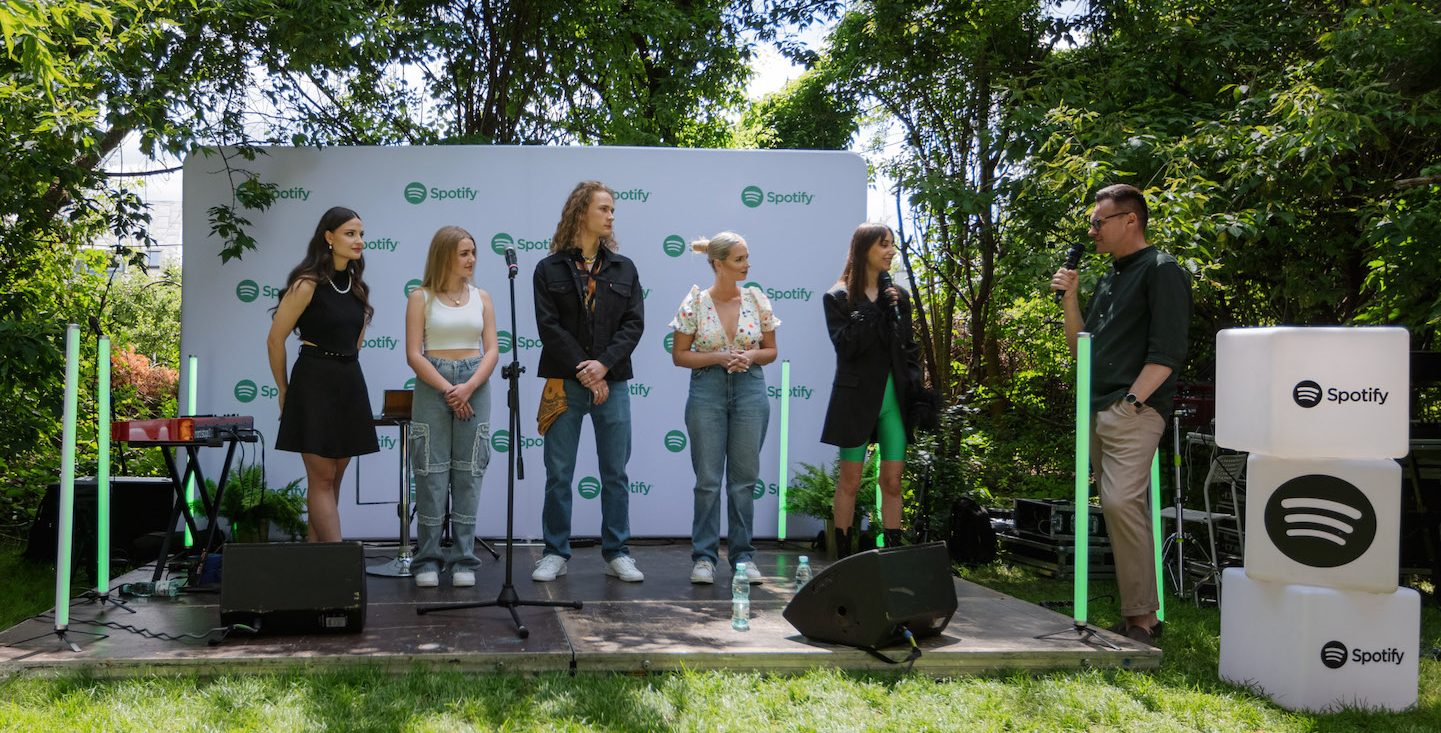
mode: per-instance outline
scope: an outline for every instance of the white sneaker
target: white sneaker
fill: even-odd
[[[634,560],[628,555],[619,555],[606,564],[605,573],[610,576],[614,576],[625,582],[639,582],[644,580],[644,575],[636,566]]]
[[[715,564],[711,561],[707,559],[698,559],[694,564],[690,576],[690,581],[694,584],[713,584],[715,579]]]
[[[753,559],[746,561],[745,567],[745,573],[750,584],[760,584],[764,582],[764,577]]]
[[[414,579],[416,587],[425,588],[438,587],[438,571],[429,570],[419,572],[414,575]]]
[[[455,570],[452,574],[452,587],[471,587],[475,585],[475,572],[468,570]]]
[[[536,564],[531,576],[532,580],[538,582],[549,582],[555,580],[557,577],[567,575],[567,559],[558,555],[545,554]]]

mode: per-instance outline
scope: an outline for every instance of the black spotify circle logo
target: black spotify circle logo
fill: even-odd
[[[1300,406],[1304,408],[1313,408],[1322,401],[1323,390],[1317,382],[1310,380],[1304,380],[1297,383],[1293,389],[1293,400]]]
[[[1335,476],[1312,474],[1293,478],[1283,483],[1270,497],[1264,510],[1264,525],[1272,543],[1288,558],[1304,565],[1321,568],[1333,568],[1355,561],[1369,549],[1375,539],[1377,523],[1375,510],[1366,495],[1351,483]]]
[[[1347,647],[1341,642],[1333,640],[1322,646],[1321,653],[1321,660],[1324,666],[1331,669],[1337,669],[1341,667],[1346,663],[1349,653]]]

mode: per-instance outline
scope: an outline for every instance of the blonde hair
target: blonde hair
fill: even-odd
[[[690,247],[694,253],[705,253],[713,270],[716,262],[726,260],[734,246],[746,242],[741,236],[731,231],[723,231],[708,238],[701,238],[691,242]]]
[[[469,238],[474,243],[474,237],[466,230],[458,226],[448,225],[440,228],[433,237],[428,252],[421,286],[432,295],[444,292],[455,273],[455,262],[460,243]]]
[[[598,192],[607,192],[614,198],[615,192],[599,181],[589,180],[578,183],[572,191],[564,204],[560,220],[552,237],[549,252],[553,254],[564,251],[578,248],[577,240],[581,227],[581,222],[592,201],[594,194]],[[613,252],[618,250],[618,243],[611,237],[600,237],[599,245]]]

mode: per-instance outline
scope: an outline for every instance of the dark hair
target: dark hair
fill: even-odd
[[[1095,200],[1097,204],[1105,200],[1114,201],[1118,207],[1136,213],[1140,228],[1144,231],[1147,225],[1149,212],[1143,193],[1135,187],[1128,184],[1114,184],[1100,189],[1095,195]]]
[[[333,258],[324,234],[334,231],[352,219],[360,219],[359,214],[348,208],[337,206],[329,209],[322,215],[308,244],[304,259],[287,276],[285,288],[280,294],[281,298],[296,281],[303,278],[319,283],[330,281],[335,273]],[[368,300],[368,289],[362,279],[365,264],[363,255],[347,265],[352,291],[360,300],[364,308],[365,320],[368,325],[373,315],[373,310]]]
[[[894,242],[894,235],[887,225],[875,223],[863,223],[854,231],[849,249],[847,260],[840,279],[847,289],[847,300],[849,305],[853,306],[864,297],[867,274],[867,262],[870,248],[890,234]]]
[[[581,228],[581,221],[591,204],[594,194],[598,192],[607,192],[614,198],[614,191],[599,181],[589,180],[578,183],[568,197],[563,207],[561,217],[552,239],[549,252],[553,254],[570,249],[578,249],[577,239]],[[598,244],[613,252],[618,250],[618,243],[612,238],[602,236]]]

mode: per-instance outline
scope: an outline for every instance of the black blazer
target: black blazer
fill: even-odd
[[[644,329],[643,292],[635,265],[628,257],[600,248],[601,264],[596,274],[595,305],[593,315],[582,305],[583,277],[576,266],[580,250],[572,249],[549,255],[537,264],[533,278],[533,295],[538,334],[543,345],[537,373],[542,378],[576,378],[576,364],[589,359],[598,360],[608,368],[606,381],[620,381],[632,378],[631,354],[639,342]]]
[[[822,297],[828,331],[836,353],[837,368],[820,440],[846,449],[876,441],[876,423],[882,404],[887,375],[893,376],[897,400],[902,412],[908,443],[914,440],[913,425],[908,416],[908,386],[920,383],[919,348],[913,337],[911,308],[908,291],[898,285],[900,324],[882,294],[875,303],[862,297],[854,309],[848,304],[846,287],[839,283]]]

